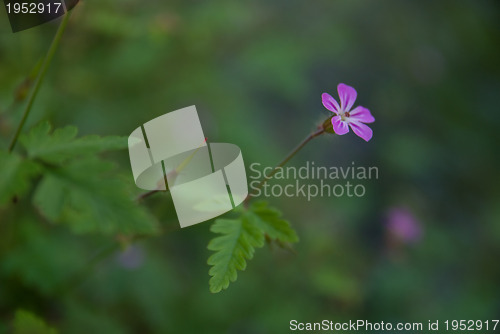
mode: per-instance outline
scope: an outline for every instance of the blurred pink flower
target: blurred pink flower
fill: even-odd
[[[405,243],[414,243],[420,240],[422,235],[422,230],[421,226],[419,222],[415,217],[407,208],[403,207],[394,207],[388,210],[386,227],[389,233],[396,238],[401,241]]]
[[[349,125],[355,134],[368,142],[372,138],[373,132],[365,123],[373,123],[375,120],[368,109],[361,106],[358,106],[352,110],[351,109],[354,104],[357,97],[357,92],[353,87],[340,83],[337,88],[340,99],[340,107],[336,100],[328,93],[323,93],[322,98],[323,106],[336,114],[331,120],[335,133],[339,135],[343,135],[349,132]]]

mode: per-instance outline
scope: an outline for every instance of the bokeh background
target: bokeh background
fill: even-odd
[[[165,229],[163,234],[133,243],[127,249],[106,251],[115,238],[97,234],[75,235],[65,227],[42,220],[30,206],[30,194],[0,209],[0,331],[9,332],[16,309],[29,311],[63,333],[287,333],[290,319],[306,322],[358,320],[403,322],[455,319],[497,319],[500,312],[500,184],[499,180],[500,4],[496,1],[259,1],[83,1],[76,7],[25,129],[47,118],[56,127],[76,125],[82,135],[91,134],[128,136],[138,125],[169,111],[196,104],[206,135],[216,142],[232,142],[242,149],[247,167],[254,162],[271,167],[330,114],[321,104],[321,92],[337,95],[335,86],[342,81],[358,90],[358,103],[370,109],[375,118],[373,139],[367,143],[351,133],[343,136],[326,135],[315,139],[289,163],[301,167],[307,160],[323,166],[378,166],[380,179],[365,181],[366,195],[360,198],[270,198],[271,205],[280,208],[301,237],[293,252],[273,244],[260,249],[228,290],[212,295],[208,288],[207,244],[215,235],[209,231],[210,222],[179,230],[170,197],[158,194],[143,201]],[[0,143],[5,150],[21,117],[33,71],[47,49],[58,26],[55,21],[14,35],[6,30],[0,34]],[[120,165],[118,174],[130,185],[130,198],[141,192],[134,188],[126,149],[106,156]],[[76,273],[80,275],[69,292],[62,283]],[[6,25],[6,16],[2,8],[1,25]]]

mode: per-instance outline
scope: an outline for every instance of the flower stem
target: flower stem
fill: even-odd
[[[26,122],[45,76],[48,68],[59,45],[62,36],[69,20],[71,14],[70,10],[63,18],[60,24],[52,42],[46,54],[40,69],[33,89],[31,93],[27,104],[22,117],[21,121],[18,126],[14,136],[9,146],[8,152],[12,152],[16,144],[20,134]]]
[[[249,201],[251,197],[255,196],[255,192],[261,189],[267,181],[269,181],[279,170],[282,167],[287,163],[310,141],[314,138],[319,136],[325,133],[325,129],[322,125],[317,128],[317,130],[308,135],[305,139],[294,148],[269,174],[265,176],[254,191],[248,195],[244,202],[245,204]]]
[[[152,196],[150,195],[154,195],[156,193],[161,192],[161,190],[153,190],[146,192],[139,195],[135,198],[136,203],[137,202],[140,202],[146,198]]]

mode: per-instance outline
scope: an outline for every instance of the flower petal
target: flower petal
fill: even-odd
[[[350,119],[355,122],[371,123],[375,121],[375,118],[373,117],[368,109],[361,106],[358,106],[349,112],[350,116]]]
[[[356,98],[357,98],[357,94],[356,90],[352,87],[342,83],[338,85],[338,92],[341,104],[341,109],[348,112],[355,102]]]
[[[340,109],[340,107],[338,103],[331,95],[327,93],[323,93],[322,96],[322,102],[325,107],[326,108],[331,111],[335,113],[338,113]]]
[[[373,132],[370,127],[362,123],[358,122],[351,122],[349,124],[351,128],[355,134],[363,139],[368,142],[372,137],[373,136]]]
[[[341,116],[334,116],[331,121],[335,132],[338,135],[343,135],[349,132],[349,128],[346,122],[345,122],[341,120]]]

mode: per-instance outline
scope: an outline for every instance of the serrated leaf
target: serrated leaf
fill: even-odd
[[[289,222],[281,218],[282,214],[279,210],[268,206],[268,202],[256,202],[251,206],[250,211],[258,218],[254,221],[258,227],[273,240],[277,240],[283,243],[294,243],[300,241],[295,231],[291,226]]]
[[[252,259],[256,247],[262,247],[264,243],[264,238],[262,233],[251,221],[251,217],[244,214],[238,219],[217,219],[211,228],[211,232],[222,234],[222,235],[211,240],[207,249],[217,252],[208,258],[208,264],[213,266],[208,273],[212,276],[209,282],[211,292],[216,293],[228,287],[230,283],[235,281],[237,277],[237,270],[244,270],[246,267],[246,260]]]
[[[266,235],[272,240],[276,240],[281,243],[293,243],[299,240],[297,234],[291,227],[288,221],[281,218],[281,213],[279,210],[269,207],[266,202],[257,202],[250,207],[248,211],[234,210],[242,213],[238,219],[217,219],[211,228],[211,231],[222,235],[211,240],[208,246],[208,250],[217,251],[208,260],[208,264],[213,266],[208,273],[212,276],[209,282],[211,292],[215,293],[219,292],[223,289],[227,289],[230,283],[235,281],[237,277],[237,270],[244,270],[246,267],[246,260],[250,260],[253,256],[256,247],[262,247]]]
[[[29,131],[27,134],[21,136],[20,141],[25,148],[30,158],[38,158],[46,162],[53,163],[59,163],[71,158],[100,153],[101,152],[126,148],[128,144],[125,137],[114,136],[102,137],[96,135],[92,135],[79,138],[75,138],[78,132],[77,128],[73,126],[69,126],[51,131],[51,125],[47,122],[42,122]]]
[[[131,199],[122,180],[111,174],[114,165],[91,156],[91,158],[73,160],[61,167],[50,167],[37,189],[34,198],[34,205],[39,209],[40,213],[51,221],[65,223],[76,233],[86,233],[97,232],[107,234],[121,233],[129,235],[134,234],[152,234],[157,232],[157,224],[151,215]]]
[[[1,170],[0,175],[0,206],[3,205],[11,199],[14,195],[21,196],[28,190],[31,179],[40,173],[40,167],[35,163],[25,159],[14,153],[9,153],[4,151],[0,151],[0,166]]]
[[[17,310],[15,316],[13,324],[13,334],[57,334],[56,330],[48,326],[42,319],[30,312],[23,310]]]

